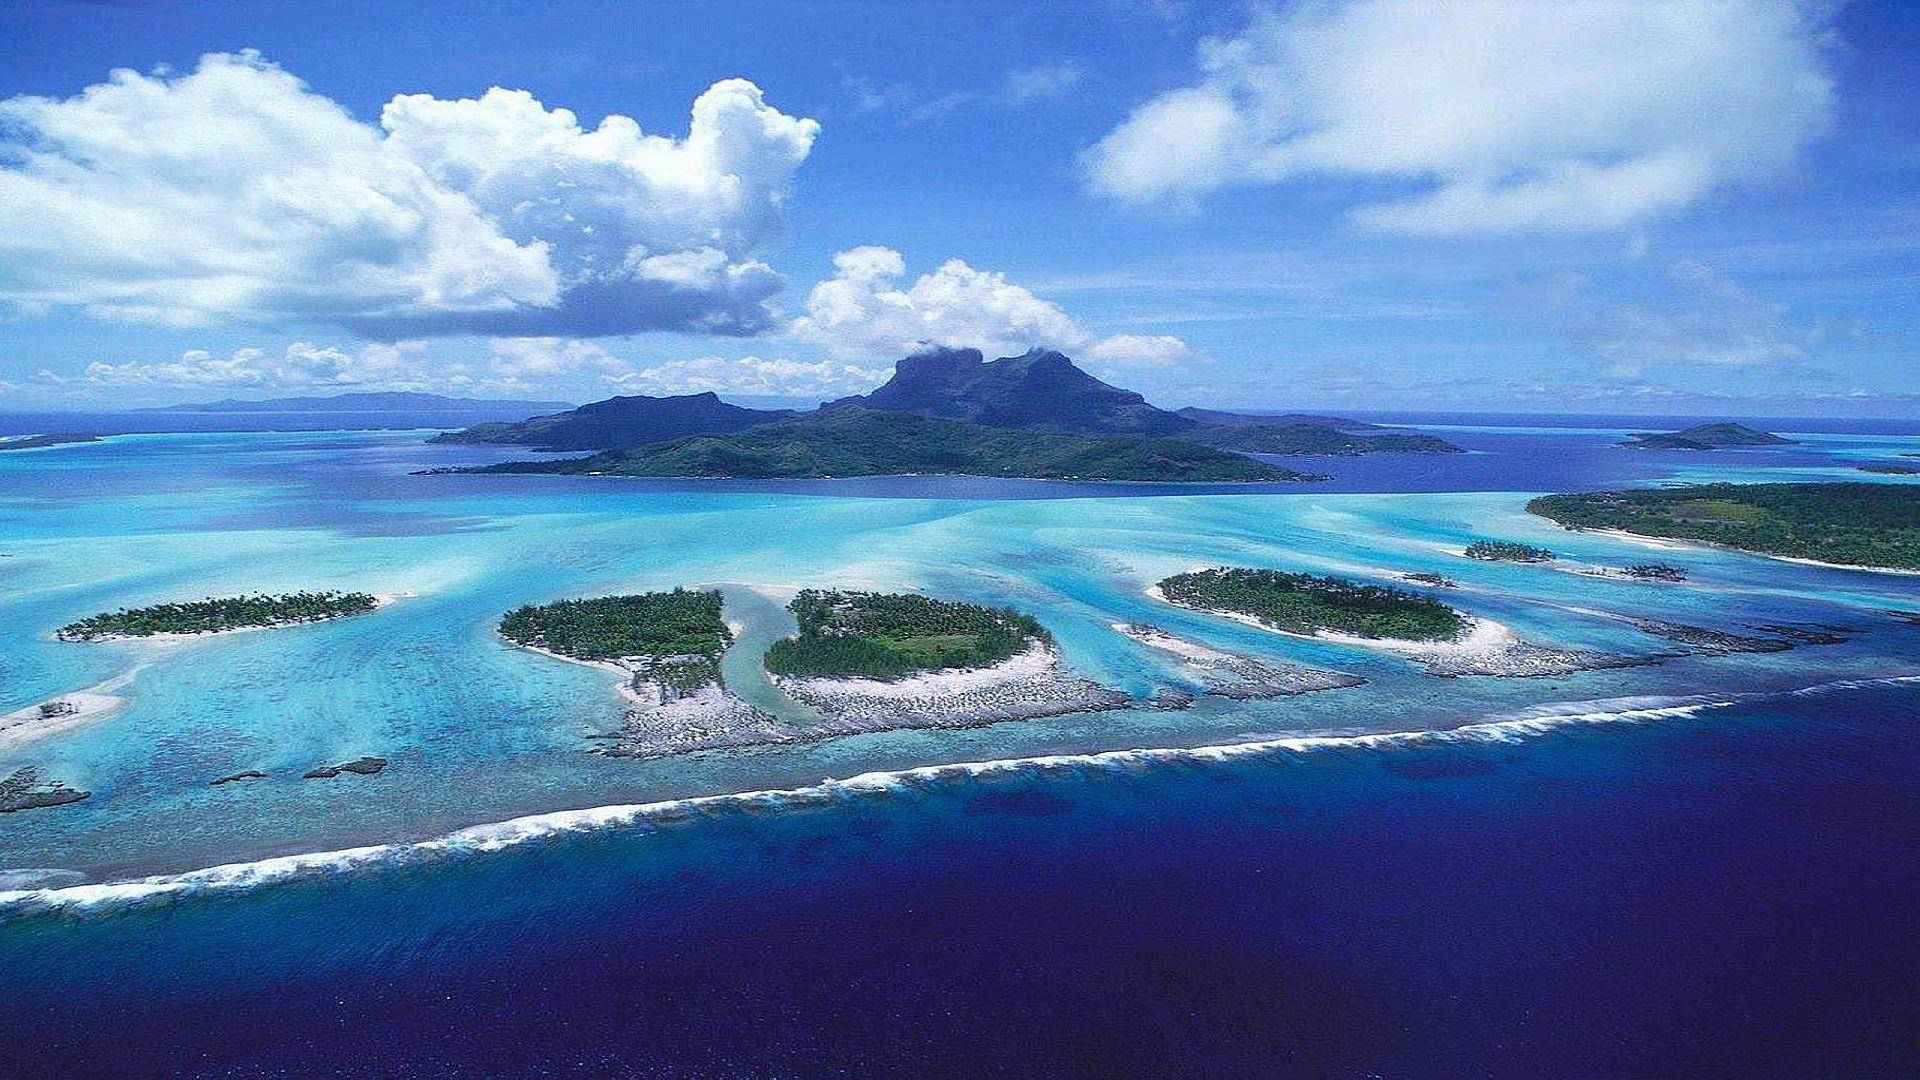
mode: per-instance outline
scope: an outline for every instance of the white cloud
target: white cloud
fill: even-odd
[[[475,100],[398,95],[384,107],[378,127],[363,123],[255,53],[209,55],[188,75],[123,71],[71,98],[16,97],[0,103],[0,298],[28,311],[73,307],[99,316],[192,325],[220,320],[333,322],[386,338],[457,332],[606,334],[656,329],[732,334],[761,333],[776,322],[768,301],[783,282],[753,254],[777,236],[790,179],[809,153],[819,126],[769,107],[754,84],[736,79],[719,82],[695,99],[686,138],[646,135],[628,116],[612,115],[588,130],[566,109],[548,109],[525,91],[494,88]]]
[[[1011,109],[1067,95],[1080,88],[1087,78],[1087,70],[1077,62],[1065,61],[1009,71],[1004,77],[996,97],[999,103]]]
[[[1379,229],[1415,233],[1609,229],[1677,211],[1720,186],[1763,179],[1783,169],[1829,123],[1835,90],[1823,58],[1826,10],[1783,0],[1659,0],[1545,4],[1524,0],[1351,0],[1303,4],[1285,14],[1261,13],[1241,36],[1206,41],[1200,51],[1201,80],[1148,101],[1088,153],[1094,188],[1124,201],[1191,200],[1219,188],[1336,175],[1414,184],[1417,191],[1358,208],[1356,219]]]
[[[990,355],[1018,354],[1035,345],[1081,353],[1096,365],[1111,368],[1144,365],[1162,366],[1198,356],[1176,337],[1126,334],[1099,338],[1054,304],[1007,280],[1003,273],[976,269],[956,258],[903,286],[906,269],[901,253],[885,247],[863,246],[834,255],[836,275],[815,285],[808,296],[805,315],[795,320],[790,331],[797,339],[821,346],[831,355],[843,359],[894,359],[929,345],[978,348]]]
[[[1602,373],[1616,377],[1636,377],[1651,368],[1761,368],[1777,374],[1802,368],[1810,361],[1821,332],[1793,326],[1781,306],[1764,299],[1710,265],[1695,259],[1680,259],[1670,266],[1659,294],[1646,300],[1608,301],[1594,297],[1591,283],[1581,275],[1563,279],[1551,290],[1550,304],[1559,330],[1579,349],[1605,363]]]
[[[703,356],[695,358],[674,360],[623,373],[607,380],[625,392],[658,395],[715,392],[798,398],[832,397],[865,391],[885,380],[888,370],[835,361],[803,361],[781,358]]]
[[[337,387],[342,388],[431,389],[437,381],[427,377],[419,362],[423,346],[417,342],[365,345],[351,349],[294,342],[278,352],[247,346],[222,355],[199,349],[189,350],[173,361],[92,362],[77,376],[60,376],[43,371],[39,377],[46,382],[106,387],[216,387],[284,389]]]

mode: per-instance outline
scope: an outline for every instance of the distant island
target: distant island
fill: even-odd
[[[993,666],[1035,645],[1051,643],[1051,636],[1030,617],[1010,610],[936,599],[918,594],[802,590],[789,605],[798,623],[799,636],[776,641],[764,660],[768,671],[784,676],[889,679],[926,671]]]
[[[517,445],[544,451],[602,451],[587,467],[529,468],[514,462],[487,471],[548,471],[660,476],[812,477],[927,473],[1149,481],[1230,481],[1303,479],[1305,474],[1260,465],[1245,454],[1350,455],[1384,452],[1460,452],[1460,448],[1427,434],[1391,431],[1357,421],[1307,414],[1253,415],[1202,409],[1165,410],[1090,375],[1060,353],[1043,349],[987,362],[978,350],[935,348],[901,359],[890,381],[869,394],[837,399],[810,411],[748,409],[727,403],[710,393],[665,397],[626,396],[514,423],[481,424],[433,437],[433,443]],[[923,453],[899,438],[935,440]]]
[[[1647,450],[1684,450],[1701,451],[1725,448],[1794,445],[1796,441],[1736,423],[1724,422],[1697,425],[1672,432],[1635,435],[1617,445],[1628,448]]]
[[[1485,561],[1502,561],[1526,563],[1537,563],[1553,561],[1557,558],[1554,552],[1546,548],[1507,541],[1489,540],[1479,540],[1468,545],[1463,553],[1466,558]]]
[[[99,435],[51,433],[0,437],[0,451],[33,449],[68,444],[97,442],[102,440]]]
[[[758,410],[728,404],[711,392],[668,397],[620,396],[552,415],[545,415],[515,423],[488,423],[430,437],[431,443],[523,445],[550,451],[601,450],[640,446],[705,434],[726,434],[791,418],[797,414],[791,410]]]
[[[300,624],[366,613],[381,604],[380,598],[363,592],[305,591],[276,596],[262,594],[130,608],[95,615],[61,627],[56,636],[62,641],[94,641],[150,637],[156,635],[190,635]]]
[[[1170,602],[1198,610],[1234,613],[1275,629],[1311,636],[1327,631],[1369,638],[1386,638],[1419,642],[1452,641],[1467,629],[1466,621],[1457,611],[1428,596],[1389,586],[1362,584],[1341,578],[1250,568],[1215,568],[1174,575],[1157,583],[1157,594]]]
[[[1617,530],[1639,536],[1716,544],[1760,554],[1854,567],[1920,570],[1920,485],[1864,482],[1737,484],[1727,483],[1542,496],[1527,503],[1528,511],[1572,528]]]
[[[730,435],[706,435],[573,459],[506,463],[453,471],[664,477],[813,478],[914,474],[956,474],[1011,478],[1162,482],[1291,482],[1321,479],[1289,468],[1184,441],[1143,436],[1058,434],[1018,431],[912,414],[843,407],[783,423],[752,428]]]
[[[565,410],[572,406],[568,402],[528,400],[463,398],[416,392],[356,392],[327,396],[289,397],[253,400],[227,399],[209,402],[180,404],[143,410],[147,412],[234,413],[289,412],[430,412],[508,414],[522,417]]]
[[[1920,466],[1894,462],[1875,462],[1857,466],[1859,471],[1878,474],[1893,475],[1920,475]]]

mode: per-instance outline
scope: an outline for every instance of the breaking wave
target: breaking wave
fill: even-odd
[[[1190,748],[1133,749],[1083,754],[1036,756],[871,772],[797,788],[755,791],[548,812],[464,828],[432,839],[291,855],[113,882],[56,885],[0,891],[0,920],[41,912],[75,912],[347,874],[370,867],[392,868],[503,850],[551,837],[621,828],[663,827],[703,817],[741,811],[803,809],[920,790],[986,777],[1133,772],[1169,765],[1204,765],[1236,760],[1346,750],[1377,750],[1430,744],[1519,742],[1566,726],[1645,722],[1686,717],[1734,704],[1733,700],[1702,697],[1635,697],[1545,706],[1457,728],[1388,733],[1300,736]]]

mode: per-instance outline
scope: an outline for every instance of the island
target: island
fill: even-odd
[[[1174,575],[1159,582],[1155,589],[1169,602],[1201,610],[1238,613],[1268,627],[1309,636],[1330,632],[1366,638],[1391,638],[1410,641],[1444,641],[1456,639],[1467,625],[1460,613],[1430,597],[1390,586],[1357,583],[1347,579],[1262,569],[1214,568]]]
[[[518,418],[570,408],[569,403],[556,401],[468,398],[409,391],[351,392],[334,395],[289,397],[262,399],[225,399],[208,402],[178,404],[138,411],[160,413],[443,413],[454,419],[470,421],[485,416]]]
[[[1147,591],[1155,599],[1278,632],[1398,653],[1422,663],[1429,674],[1445,676],[1537,677],[1658,662],[1654,656],[1629,656],[1540,645],[1525,641],[1495,621],[1465,615],[1430,597],[1391,586],[1357,583],[1348,579],[1274,570],[1231,568],[1204,568],[1168,577]]]
[[[98,614],[62,627],[55,635],[62,641],[100,641],[182,635],[194,635],[303,624],[367,613],[385,601],[365,592],[303,591],[281,595],[260,594],[131,608]]]
[[[1498,561],[1528,563],[1552,562],[1557,558],[1554,552],[1546,548],[1507,541],[1479,540],[1468,545],[1463,551],[1464,557],[1482,561]]]
[[[36,449],[61,445],[100,442],[102,437],[95,435],[50,433],[0,437],[0,451]]]
[[[760,410],[731,405],[711,392],[661,397],[639,395],[619,396],[555,414],[538,416],[519,422],[495,422],[439,434],[429,438],[429,443],[522,445],[545,451],[605,450],[639,446],[705,434],[726,434],[795,417],[794,410]]]
[[[773,723],[771,717],[727,691],[721,675],[720,657],[734,640],[723,618],[723,602],[719,591],[677,588],[667,591],[566,600],[518,608],[501,619],[498,633],[511,643],[544,654],[609,670],[621,676],[617,688],[629,704],[620,729],[604,735],[602,752],[615,756],[639,756],[788,740],[791,734]]]
[[[1238,454],[1177,440],[1138,435],[1075,435],[1021,431],[906,413],[842,407],[800,419],[724,435],[706,435],[564,460],[514,462],[449,471],[657,477],[722,477],[764,479],[819,478],[917,474],[956,474],[1008,478],[1102,481],[1209,483],[1294,482],[1324,479]]]
[[[1631,579],[1675,583],[1687,581],[1687,573],[1683,568],[1663,563],[1645,563],[1629,565],[1620,571],[1622,575]]]
[[[1461,449],[1433,436],[1311,414],[1257,415],[1191,408],[1171,412],[1089,374],[1059,352],[1042,349],[989,361],[976,349],[931,348],[899,360],[890,380],[870,393],[837,399],[810,411],[750,409],[724,402],[711,393],[664,397],[624,396],[521,422],[483,424],[435,436],[434,443],[518,445],[538,451],[595,451],[590,457],[554,462],[509,462],[487,467],[427,469],[423,473],[579,473],[604,475],[766,478],[818,478],[904,474],[955,474],[1015,478],[1160,482],[1266,482],[1323,479],[1245,456],[1249,454],[1348,455],[1382,452],[1457,452]]]
[[[1646,450],[1682,450],[1697,451],[1741,447],[1747,448],[1792,445],[1796,441],[1736,423],[1722,422],[1697,425],[1671,432],[1634,435],[1617,445],[1628,448]]]
[[[1572,529],[1608,530],[1626,536],[1717,545],[1766,556],[1853,568],[1908,571],[1920,570],[1920,485],[1866,482],[1809,482],[1753,484],[1723,483],[1543,496],[1528,502],[1526,510]]]
[[[1920,466],[1911,465],[1895,462],[1874,462],[1857,466],[1858,471],[1877,474],[1904,476],[1911,475],[1920,475]]]
[[[1011,610],[932,598],[920,594],[808,589],[800,591],[788,605],[798,625],[797,635],[773,643],[764,661],[781,691],[829,718],[836,732],[915,726],[957,727],[1123,707],[1128,696],[1066,673],[1051,635],[1029,616]]]

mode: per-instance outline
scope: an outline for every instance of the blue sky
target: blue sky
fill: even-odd
[[[0,19],[0,394],[20,408],[76,408],[391,388],[574,399],[712,389],[740,400],[815,399],[867,389],[917,340],[1012,351],[1044,343],[1168,405],[1911,416],[1920,400],[1913,290],[1920,273],[1920,10],[1906,5],[1670,0],[1660,3],[1111,3],[1083,5],[871,3],[589,5],[21,4]]]

